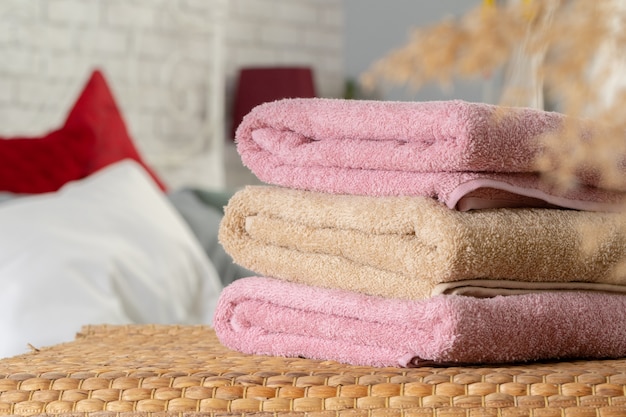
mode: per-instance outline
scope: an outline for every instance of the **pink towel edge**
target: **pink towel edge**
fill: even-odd
[[[621,212],[624,208],[624,201],[612,202],[608,202],[599,200],[583,200],[578,198],[555,194],[551,194],[537,188],[529,188],[502,181],[496,179],[478,178],[460,184],[453,189],[445,200],[446,206],[451,209],[455,209],[459,211],[466,211],[480,209],[509,208],[518,206],[514,200],[508,201],[491,200],[483,198],[474,198],[466,196],[473,191],[484,188],[489,188],[506,191],[517,195],[537,199],[545,202],[555,207],[586,211],[607,212]],[[599,194],[607,194],[599,189],[594,189]],[[605,198],[609,199],[611,197],[607,196]]]

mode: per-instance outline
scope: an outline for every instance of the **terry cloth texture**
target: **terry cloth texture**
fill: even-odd
[[[617,211],[624,197],[623,190],[609,190],[597,187],[597,176],[581,174],[578,179],[582,186],[564,193],[542,179],[535,166],[536,158],[545,151],[541,142],[543,135],[562,131],[565,119],[562,114],[525,108],[512,108],[460,101],[402,102],[310,98],[306,99],[285,99],[262,104],[246,115],[236,131],[237,148],[245,165],[261,180],[269,184],[330,193],[382,196],[391,195],[418,195],[436,198],[451,208],[462,210],[487,207],[556,206],[586,210]]]
[[[225,209],[225,215],[220,224],[219,240],[235,262],[259,275],[330,288],[337,288],[386,297],[413,299],[429,298],[439,284],[469,280],[505,280],[509,289],[519,281],[519,288],[528,290],[529,283],[569,283],[560,289],[571,289],[575,282],[622,285],[626,284],[626,276],[615,273],[616,267],[626,256],[625,222],[621,214],[549,209],[491,209],[462,212],[448,209],[442,204],[426,197],[380,197],[337,195],[272,186],[249,186],[234,194]]]
[[[220,341],[229,348],[251,354],[331,360],[357,365],[382,366],[414,366],[440,364],[490,364],[551,359],[592,358],[614,358],[626,355],[626,297],[613,294],[576,292],[544,293],[487,298],[442,295],[425,300],[405,300],[382,298],[334,289],[326,289],[268,278],[251,277],[240,279],[224,289],[220,297],[214,322],[215,330]]]

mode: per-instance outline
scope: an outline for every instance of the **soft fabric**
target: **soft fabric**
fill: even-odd
[[[18,197],[19,195],[13,193],[7,192],[0,192],[0,203],[2,203],[6,201],[10,201]]]
[[[17,198],[0,204],[0,347],[0,356],[8,356],[27,351],[27,343],[37,347],[73,340],[82,325],[104,323],[116,324],[137,323],[210,323],[222,287],[216,272],[187,225],[144,170],[135,161],[122,161],[109,166],[83,180],[68,183],[57,192]]]
[[[80,179],[108,165],[124,159],[131,159],[141,164],[163,191],[167,186],[148,165],[139,154],[127,130],[121,113],[101,71],[95,70],[85,85],[62,127],[44,135],[35,137],[0,137],[0,191],[29,194],[43,193],[56,191],[67,182]]]
[[[228,255],[218,241],[218,235],[219,225],[223,216],[223,207],[218,203],[231,194],[195,188],[181,188],[167,193],[167,198],[182,216],[204,250],[209,259],[215,268],[224,286],[239,278],[252,275],[250,271],[233,262],[232,258]]]
[[[614,272],[616,267],[626,256],[626,220],[623,214],[550,209],[495,209],[461,212],[449,209],[441,203],[425,197],[378,197],[347,195],[337,195],[272,186],[248,186],[235,194],[226,207],[219,234],[220,242],[237,263],[261,275],[332,288],[340,288],[381,296],[419,299],[429,297],[437,284],[472,279],[523,281],[528,282],[582,282],[626,285],[626,276]],[[597,236],[597,242],[588,236]]]
[[[92,173],[106,166],[124,159],[131,159],[142,165],[145,170],[149,173],[162,190],[166,190],[166,185],[144,160],[138,151],[128,131],[121,112],[107,83],[103,74],[100,70],[95,70],[92,74],[67,118],[63,129],[83,132],[95,137],[95,148],[91,159],[87,160],[88,173]]]
[[[470,296],[475,297],[492,297],[500,295],[506,296],[511,295],[541,292],[587,291],[626,294],[626,285],[622,284],[617,284],[575,281],[571,282],[530,282],[492,279],[472,279],[457,281],[440,283],[436,284],[431,293],[432,296],[441,294]]]
[[[506,297],[480,298],[457,296],[439,296],[424,300],[404,300],[376,297],[335,289],[327,289],[260,277],[240,279],[224,289],[220,297],[214,323],[216,334],[225,346],[245,353],[339,361],[356,365],[379,366],[414,366],[438,364],[487,364],[555,359],[590,358],[616,358],[626,356],[626,296],[621,295],[577,292],[559,294],[541,293]]]
[[[56,191],[67,182],[86,177],[90,171],[88,163],[93,157],[96,147],[96,140],[91,132],[78,129],[69,129],[64,127],[40,137],[14,137],[10,138],[0,137],[0,191],[32,194]]]
[[[202,247],[205,253],[216,270],[224,286],[239,278],[252,275],[252,272],[235,263],[218,242],[218,235],[219,225],[223,216],[223,207],[235,191],[217,191],[198,188],[180,188],[175,190],[171,190],[166,193],[168,200],[185,221]],[[24,197],[30,195],[0,192],[0,204],[15,198]]]
[[[306,98],[280,100],[256,106],[243,120],[236,132],[237,149],[244,163],[262,182],[301,189],[341,194],[374,195],[420,195],[436,198],[451,208],[466,210],[489,207],[545,206],[549,205],[588,210],[618,210],[624,196],[623,190],[616,191],[597,188],[597,176],[583,174],[578,178],[582,186],[564,193],[542,179],[535,169],[536,157],[542,153],[541,137],[545,134],[557,132],[565,125],[562,114],[523,108],[512,108],[460,101],[402,102]]]

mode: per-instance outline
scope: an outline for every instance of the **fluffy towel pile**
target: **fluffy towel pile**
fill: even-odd
[[[626,292],[626,276],[615,275],[615,268],[626,256],[626,222],[620,214],[544,209],[493,209],[462,212],[451,210],[432,199],[421,197],[377,197],[329,194],[270,186],[249,186],[234,195],[225,210],[219,237],[225,249],[237,263],[259,274],[327,288],[338,288],[386,297],[422,299],[460,287],[467,293],[468,286],[489,295],[523,290],[544,289],[550,282],[552,289],[590,288],[597,284],[599,289]],[[598,238],[596,244],[587,246],[584,235],[592,230]]]
[[[626,355],[626,279],[615,268],[626,255],[626,223],[615,210],[622,194],[599,188],[591,176],[578,178],[587,185],[564,197],[543,185],[533,167],[534,158],[542,152],[539,136],[562,128],[564,116],[527,109],[507,109],[458,101],[419,103],[366,102],[318,99],[291,99],[260,105],[247,116],[237,131],[238,149],[245,164],[262,180],[272,185],[246,187],[229,200],[220,228],[219,240],[236,262],[265,277],[244,278],[228,286],[221,295],[214,322],[217,335],[226,346],[248,353],[305,357],[376,366],[416,366],[432,364],[492,363],[571,358],[606,358]],[[601,238],[590,242],[584,239],[589,230]],[[556,209],[553,205],[586,209],[582,211]]]
[[[564,194],[541,179],[535,164],[537,156],[545,152],[541,143],[542,134],[558,132],[566,126],[563,114],[524,108],[507,108],[484,104],[459,101],[421,102],[396,102],[328,99],[288,99],[262,104],[248,114],[237,129],[238,150],[244,163],[264,182],[289,187],[330,193],[368,195],[420,195],[435,198],[452,208],[466,210],[475,208],[525,206],[556,206],[587,210],[617,210],[624,197],[624,190],[609,190],[598,187],[596,176],[581,174],[578,179],[582,186]],[[590,129],[580,129],[588,134]]]
[[[284,282],[271,278],[249,277],[235,282],[223,290],[218,307],[220,312],[214,323],[216,332],[225,345],[245,353],[328,359],[359,365],[380,366],[409,366],[514,362],[553,358],[616,357],[626,353],[626,296],[582,292],[542,293],[484,299],[459,296],[439,296],[424,300],[402,300],[369,296],[359,293]]]

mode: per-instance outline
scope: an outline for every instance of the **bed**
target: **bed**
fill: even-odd
[[[139,152],[128,130],[105,73],[95,68],[61,126],[35,137],[3,137],[0,141],[0,151],[5,159],[0,170],[0,229],[2,233],[0,279],[4,290],[0,296],[0,309],[5,318],[0,325],[4,336],[0,344],[0,356],[5,357],[24,352],[28,345],[48,345],[71,340],[81,325],[94,322],[118,324],[145,323],[209,324],[221,288],[246,272],[232,262],[217,241],[217,231],[229,191],[197,187],[169,186]]]
[[[247,272],[233,263],[216,240],[223,207],[233,191],[225,189],[223,163],[225,96],[224,23],[228,8],[224,0],[201,3],[165,2],[133,5],[123,10],[98,1],[80,6],[69,4],[7,2],[0,7],[0,20],[6,29],[0,37],[8,63],[28,54],[31,64],[4,67],[2,126],[0,133],[0,211],[2,307],[0,358],[23,353],[36,346],[45,346],[73,340],[82,325],[88,323],[115,323],[209,324],[221,288]],[[107,16],[124,14],[113,36],[107,27]],[[55,39],[49,44],[29,44],[30,40]],[[70,41],[71,45],[59,42],[61,37]]]

